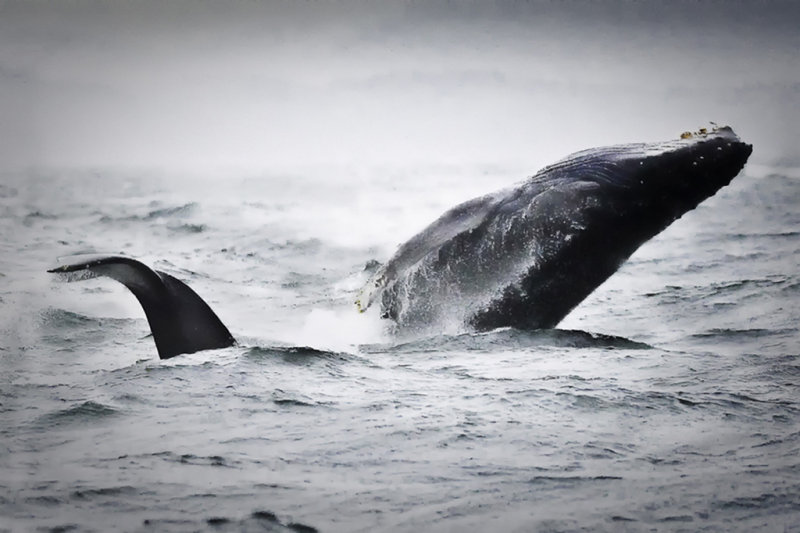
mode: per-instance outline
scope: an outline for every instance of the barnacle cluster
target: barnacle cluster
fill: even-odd
[[[680,139],[689,139],[700,136],[704,136],[709,133],[709,129],[705,127],[700,127],[696,132],[686,131],[680,134]],[[710,122],[711,126],[710,132],[712,133],[716,132],[724,126],[720,127],[715,122]]]

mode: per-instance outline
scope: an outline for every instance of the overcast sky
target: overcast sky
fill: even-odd
[[[142,1],[94,2],[76,0],[65,2],[0,2],[0,154],[3,167],[52,166],[129,166],[200,169],[223,167],[263,168],[334,164],[339,165],[480,164],[541,166],[574,150],[611,143],[672,138],[713,121],[732,125],[745,140],[755,143],[754,161],[800,164],[800,10],[791,2],[621,2],[617,3],[483,2],[366,2]]]

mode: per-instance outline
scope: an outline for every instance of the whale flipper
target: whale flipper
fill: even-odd
[[[167,359],[177,355],[209,349],[225,348],[235,344],[235,340],[226,327],[204,300],[183,282],[166,273],[153,270],[137,260],[122,256],[85,255],[69,258],[69,263],[47,271],[62,274],[67,281],[76,281],[102,276],[111,278],[123,284],[136,296],[146,315],[160,358]]]

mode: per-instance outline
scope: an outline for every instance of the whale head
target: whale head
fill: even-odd
[[[545,180],[570,182],[579,190],[588,186],[595,185],[605,207],[611,214],[621,217],[636,217],[641,225],[658,227],[659,231],[728,184],[741,170],[752,152],[752,145],[742,142],[729,126],[708,131],[702,128],[699,132],[682,134],[680,139],[665,142],[632,144],[592,149],[580,152],[542,170],[539,174]]]

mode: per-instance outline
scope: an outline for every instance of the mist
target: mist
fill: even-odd
[[[590,3],[498,2],[299,3],[295,2],[75,2],[5,2],[0,5],[0,164],[3,168],[60,167],[136,167],[189,170],[291,168],[318,166],[496,165],[534,170],[572,151],[599,145],[673,138],[713,122],[732,125],[743,139],[754,144],[753,162],[796,165],[800,90],[800,10],[791,3],[622,3],[611,6]]]

